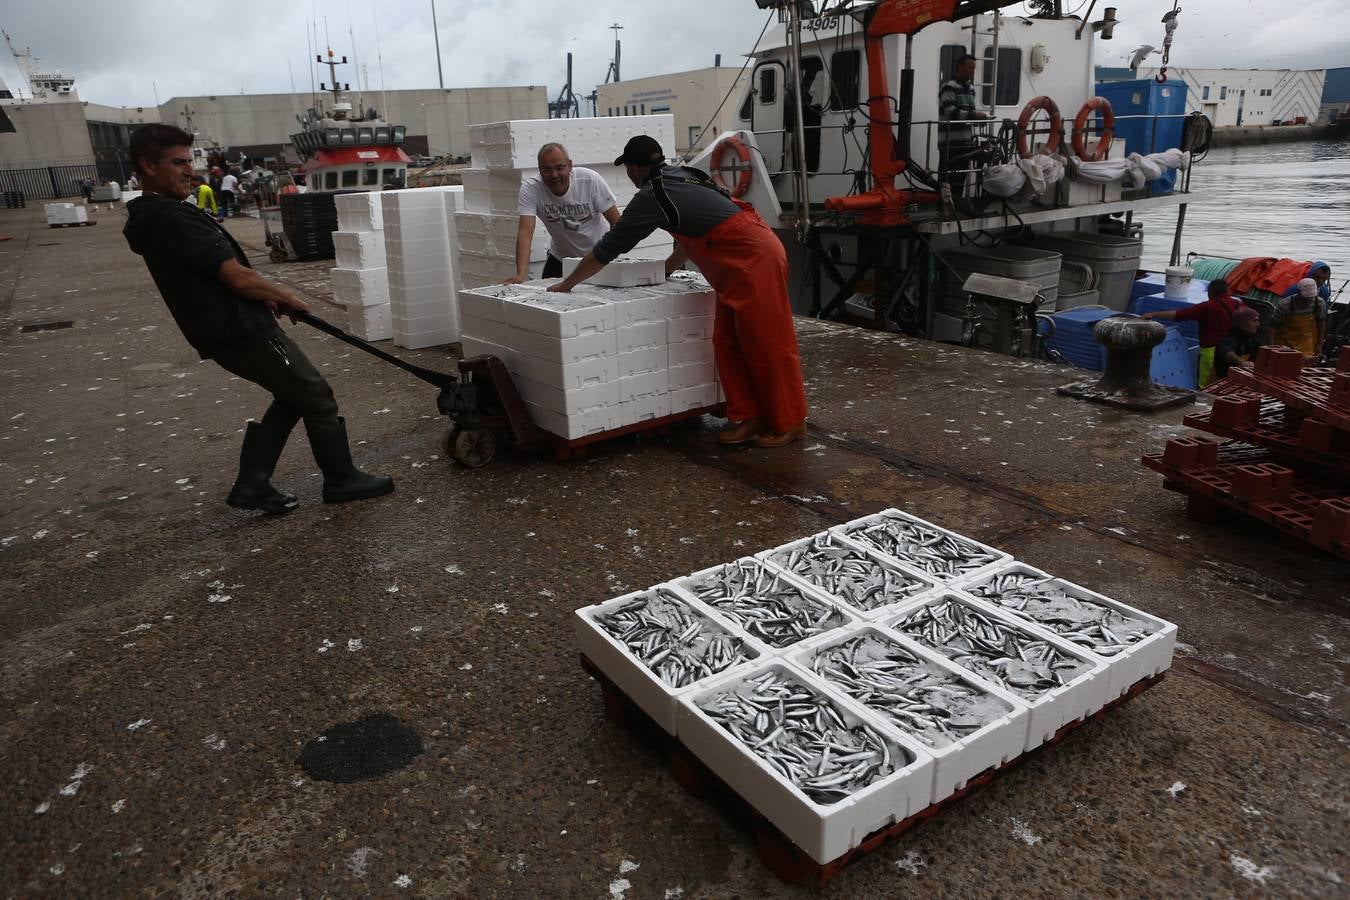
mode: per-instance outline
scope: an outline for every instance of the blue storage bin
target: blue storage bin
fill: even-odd
[[[1140,298],[1155,294],[1162,296],[1166,286],[1166,276],[1162,273],[1150,272],[1135,280],[1131,288],[1131,294],[1128,311],[1138,313],[1137,304]],[[1208,297],[1209,280],[1192,278],[1189,286],[1188,297],[1197,298],[1197,302],[1201,302]]]
[[[1171,310],[1175,310],[1205,302],[1207,295],[1203,295],[1197,298],[1193,295],[1184,300],[1167,299],[1162,293],[1141,298],[1136,305],[1135,313],[1141,315],[1148,312]],[[1178,329],[1184,338],[1192,344],[1198,346],[1198,322],[1192,321],[1164,323],[1167,327]]]
[[[1076,367],[1100,372],[1105,366],[1106,351],[1096,340],[1093,334],[1093,328],[1097,322],[1118,313],[1110,309],[1087,307],[1056,312],[1053,316],[1056,328],[1055,334],[1047,343],[1047,347],[1057,351]]]
[[[1187,84],[1179,79],[1159,84],[1152,78],[1126,81],[1101,82],[1096,85],[1096,94],[1110,101],[1115,117],[1115,137],[1124,139],[1126,152],[1146,155],[1180,146],[1187,98]],[[1178,173],[1172,171],[1148,184],[1150,194],[1155,195],[1171,193]]]

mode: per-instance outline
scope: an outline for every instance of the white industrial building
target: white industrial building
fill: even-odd
[[[740,67],[716,67],[661,75],[596,86],[596,116],[628,116],[670,114],[675,118],[675,152],[680,155],[707,147],[725,130],[735,128],[738,105],[747,76]]]
[[[1302,117],[1308,124],[1317,121],[1327,70],[1201,69],[1169,66],[1167,73],[1169,79],[1184,81],[1188,87],[1188,112],[1202,112],[1217,126],[1261,126],[1293,122]],[[1140,67],[1137,78],[1154,78],[1158,69]]]

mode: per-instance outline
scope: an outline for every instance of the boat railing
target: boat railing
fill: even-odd
[[[921,191],[934,191],[934,185],[953,185],[953,193],[966,198],[983,198],[983,178],[989,167],[1014,161],[1019,155],[1018,146],[1023,138],[1032,152],[1050,143],[1051,130],[1034,124],[1025,130],[1014,119],[962,121],[958,132],[949,122],[930,120],[912,122],[910,134],[911,162],[929,175],[901,176],[899,186]],[[845,146],[844,166],[836,171],[820,167],[808,168],[808,176],[835,176],[836,184],[851,178],[850,194],[868,190],[866,167],[867,154],[866,137],[857,126],[824,124],[804,128],[809,160],[820,157],[824,146]],[[1147,155],[1174,148],[1177,142],[1170,139],[1183,132],[1187,114],[1115,116],[1115,134],[1129,133],[1128,152]],[[793,176],[790,132],[774,131],[754,132],[772,175]],[[1190,194],[1191,166],[1169,177],[1150,182],[1141,189],[1123,185],[1120,199],[1128,200],[1172,194]],[[1035,201],[1035,208],[1042,209],[1082,205],[1084,201],[1062,190]],[[1061,125],[1058,154],[1072,155],[1072,121]],[[1099,138],[1100,122],[1090,127],[1086,138],[1090,145]],[[812,196],[813,205],[820,205],[824,198]]]

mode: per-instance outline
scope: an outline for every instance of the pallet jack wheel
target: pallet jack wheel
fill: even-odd
[[[275,263],[280,263],[288,261],[288,255],[285,250],[277,249],[273,249],[269,255],[270,260]]]
[[[496,448],[496,436],[490,428],[463,428],[455,427],[450,430],[446,440],[447,453],[460,463],[473,469],[484,466],[491,462],[495,456]]]

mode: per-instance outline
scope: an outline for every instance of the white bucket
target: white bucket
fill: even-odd
[[[1189,294],[1189,289],[1193,274],[1193,268],[1186,266],[1171,266],[1166,269],[1165,278],[1164,297],[1168,299],[1186,299]]]

